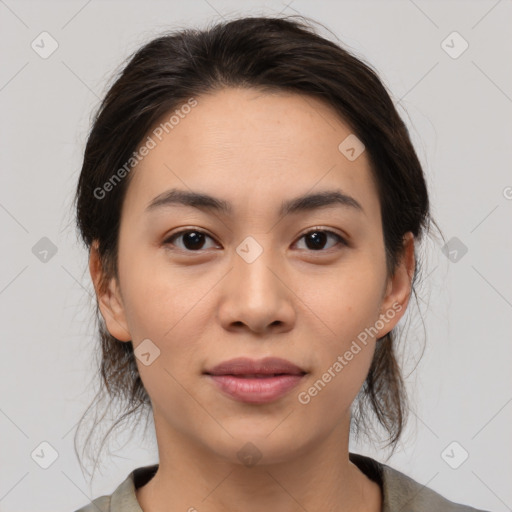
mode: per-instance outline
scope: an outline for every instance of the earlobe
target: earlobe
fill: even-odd
[[[95,240],[91,247],[89,261],[89,269],[95,290],[99,308],[107,329],[112,336],[121,341],[131,341],[131,336],[126,321],[123,303],[115,277],[110,277],[107,285],[105,279],[99,255],[97,241]]]
[[[378,335],[377,338],[383,337],[394,328],[406,311],[412,290],[412,282],[414,274],[415,263],[414,244],[414,237],[412,232],[407,232],[404,236],[404,242],[402,256],[393,276],[389,279],[385,296],[383,299],[380,316],[385,322],[385,326]]]

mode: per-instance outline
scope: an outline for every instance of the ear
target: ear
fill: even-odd
[[[385,324],[376,337],[378,339],[383,337],[391,331],[405,313],[408,304],[412,289],[412,281],[414,274],[415,261],[414,246],[414,236],[412,232],[408,232],[404,235],[403,242],[403,246],[401,258],[393,276],[388,278],[386,289],[383,297],[380,312],[380,318]]]
[[[131,336],[126,321],[123,303],[115,277],[111,277],[107,285],[104,283],[105,279],[98,250],[98,241],[94,240],[90,250],[89,261],[89,269],[94,286],[99,307],[109,333],[114,337],[120,341],[131,341]]]

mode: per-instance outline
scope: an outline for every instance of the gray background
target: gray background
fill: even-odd
[[[47,2],[0,0],[0,32],[2,59],[0,68],[1,148],[0,222],[1,226],[0,310],[2,320],[0,414],[0,511],[71,511],[87,503],[89,499],[114,490],[133,468],[158,461],[154,439],[137,435],[104,462],[106,470],[89,485],[79,468],[73,449],[74,427],[93,395],[95,339],[87,255],[77,241],[70,208],[91,117],[114,74],[131,52],[164,29],[198,25],[243,14],[301,13],[326,25],[345,44],[377,69],[404,117],[428,177],[433,213],[458,256],[447,259],[440,240],[424,243],[424,285],[420,290],[419,309],[413,301],[406,315],[410,327],[405,339],[404,364],[413,404],[409,425],[395,455],[385,462],[454,501],[494,511],[512,510],[512,467],[510,427],[512,417],[511,344],[512,281],[511,260],[512,178],[511,172],[512,92],[512,1],[340,1],[244,2],[218,0],[162,1],[87,1]],[[44,60],[30,45],[45,30],[59,43],[56,51]],[[456,30],[470,45],[457,59],[447,54],[441,43]],[[41,454],[40,442],[49,442],[59,457],[45,470],[33,452]],[[36,257],[43,236],[55,244],[58,251],[45,262]],[[385,461],[387,453],[365,444],[351,442],[351,449]],[[448,465],[445,449],[454,441],[458,443],[449,460],[453,465],[460,456],[461,446],[470,456],[457,470]],[[460,51],[462,42],[448,38],[452,53]],[[426,341],[419,312],[425,320]],[[424,356],[417,365],[424,344]]]

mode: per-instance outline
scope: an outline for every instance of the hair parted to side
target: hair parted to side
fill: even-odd
[[[432,223],[425,177],[407,130],[383,84],[371,67],[336,43],[329,41],[315,32],[312,20],[299,16],[280,17],[249,17],[216,24],[204,30],[187,29],[163,35],[147,43],[133,55],[101,103],[88,138],[74,201],[79,233],[87,249],[97,242],[105,278],[100,286],[106,287],[111,278],[117,278],[117,256],[121,206],[134,170],[112,188],[104,199],[98,199],[94,191],[103,186],[130,158],[157,120],[189,100],[225,87],[244,87],[309,95],[325,102],[346,122],[365,146],[379,194],[388,275],[392,276],[402,254],[404,233],[411,231],[419,242]],[[395,354],[395,330],[378,341],[369,373],[354,404],[351,428],[356,435],[373,432],[375,420],[387,433],[388,446],[395,448],[406,422],[408,406],[403,379]],[[116,426],[136,413],[151,412],[151,403],[137,370],[132,343],[119,341],[108,333],[97,302],[95,315],[101,348],[99,367],[100,389],[80,420],[75,436],[76,452],[78,433],[87,413],[105,399],[110,399],[107,409],[116,404],[120,407],[120,414],[104,438],[95,459],[95,468],[105,441]],[[412,291],[414,295],[420,263],[417,253]],[[86,440],[84,450],[97,426],[96,415],[93,428]]]

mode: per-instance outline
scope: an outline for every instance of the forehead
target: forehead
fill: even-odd
[[[142,213],[152,199],[166,190],[173,188],[203,192],[226,200],[239,209],[281,203],[284,199],[320,189],[341,189],[358,200],[370,214],[378,207],[378,199],[366,151],[351,162],[339,149],[339,144],[352,134],[351,128],[327,105],[313,97],[283,92],[269,93],[253,89],[227,88],[207,95],[197,96],[195,107],[179,110],[169,124],[173,112],[166,113],[149,131],[143,142],[151,138],[154,146],[133,170],[125,201],[130,207],[127,211]]]

